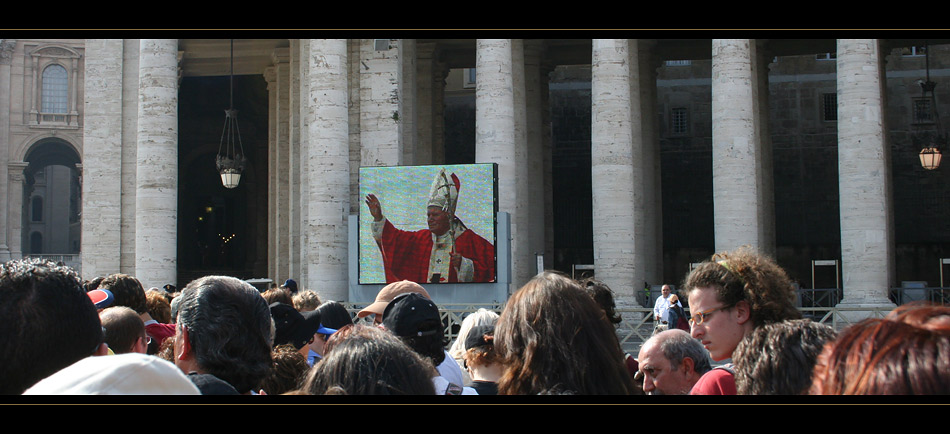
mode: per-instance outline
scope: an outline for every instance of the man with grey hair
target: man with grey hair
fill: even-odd
[[[203,394],[248,394],[257,389],[268,374],[272,364],[271,351],[273,339],[273,323],[268,305],[258,290],[246,282],[232,277],[218,276],[207,276],[191,281],[182,292],[174,346],[174,362],[196,385]]]
[[[658,333],[645,342],[641,347],[638,358],[639,369],[644,375],[643,390],[646,394],[657,395],[686,395],[703,374],[712,369],[708,354],[699,341],[691,337],[689,333],[679,329],[672,329]]]

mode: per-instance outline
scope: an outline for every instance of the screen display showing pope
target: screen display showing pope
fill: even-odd
[[[360,188],[365,212],[360,212],[360,283],[388,283],[405,280],[421,283],[439,283],[492,282],[495,278],[495,235],[494,164],[360,168]]]

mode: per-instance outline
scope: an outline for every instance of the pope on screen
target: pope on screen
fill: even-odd
[[[403,280],[425,283],[490,282],[494,279],[494,245],[466,227],[455,213],[461,182],[455,174],[447,175],[443,167],[435,177],[430,188],[427,203],[427,229],[412,231],[398,229],[384,216],[379,199],[373,194],[367,194],[365,201],[373,217],[372,232],[382,256],[387,283]]]

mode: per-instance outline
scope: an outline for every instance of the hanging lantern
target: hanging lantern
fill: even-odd
[[[237,111],[233,107],[233,40],[231,40],[231,53],[230,60],[231,64],[230,79],[230,104],[229,109],[225,110],[226,117],[216,160],[216,168],[220,174],[223,186],[230,189],[237,187],[240,181],[241,175],[245,167],[246,160],[240,135],[237,118]]]
[[[921,150],[919,154],[920,161],[923,168],[929,170],[933,170],[939,167],[941,161],[942,155],[939,149],[935,147],[928,147]]]
[[[940,122],[935,92],[936,82],[930,81],[929,66],[929,46],[925,46],[925,65],[926,75],[924,80],[918,81],[922,91],[921,101],[925,101],[924,112],[917,115],[921,120],[932,122],[935,130],[931,132],[919,130],[914,133],[914,141],[918,146],[923,145],[922,149],[919,153],[920,164],[925,170],[934,170],[938,168],[941,162],[942,155],[939,146],[946,141]]]

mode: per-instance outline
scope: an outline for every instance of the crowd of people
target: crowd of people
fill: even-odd
[[[373,303],[353,315],[340,302],[321,300],[317,291],[299,288],[293,280],[262,292],[241,279],[224,276],[202,276],[183,287],[146,288],[133,276],[118,274],[83,280],[72,268],[46,261],[25,258],[0,264],[0,312],[6,323],[0,333],[0,393],[36,395],[125,394],[162,395],[915,395],[950,394],[950,306],[923,304],[900,305],[884,318],[868,318],[839,331],[805,318],[795,306],[794,289],[786,273],[768,257],[748,248],[715,254],[688,274],[678,294],[665,286],[655,313],[656,330],[635,355],[623,351],[615,329],[620,321],[611,288],[596,279],[577,281],[555,270],[540,273],[511,295],[500,314],[483,308],[464,317],[453,343],[445,337],[446,322],[424,286],[406,280],[383,286]]]

